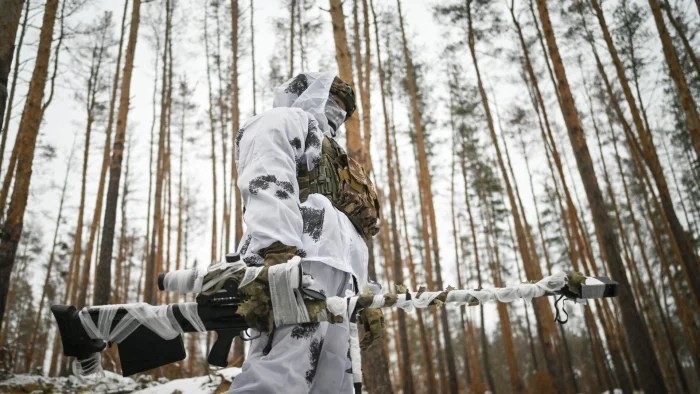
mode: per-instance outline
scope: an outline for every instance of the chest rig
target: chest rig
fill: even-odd
[[[300,188],[299,197],[301,202],[305,202],[309,195],[315,193],[323,195],[328,198],[335,207],[346,215],[364,238],[369,239],[379,231],[379,216],[380,208],[375,188],[364,170],[359,163],[348,157],[346,153],[335,140],[325,137],[322,144],[322,151],[319,164],[309,171],[305,161],[297,165],[297,180]]]

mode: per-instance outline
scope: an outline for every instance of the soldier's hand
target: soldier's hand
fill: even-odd
[[[381,338],[383,330],[385,327],[385,322],[383,314],[380,308],[364,308],[359,316],[359,320],[363,325],[365,333],[360,343],[360,348],[365,351],[375,340]]]

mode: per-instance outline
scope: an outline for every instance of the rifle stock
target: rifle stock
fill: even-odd
[[[117,344],[123,376],[128,376],[185,359],[186,353],[181,334],[172,339],[164,339],[145,326],[141,325]],[[197,306],[199,315],[207,331],[216,331],[217,338],[210,351],[208,358],[209,364],[222,367],[227,366],[227,358],[233,339],[248,327],[243,317],[236,315],[236,305],[224,305],[204,304]],[[55,305],[50,308],[58,325],[65,356],[74,357],[82,364],[94,354],[102,351],[111,344],[101,340],[91,338],[81,323],[78,310],[73,306]],[[193,332],[197,331],[181,312],[178,304],[173,304],[172,308],[174,316],[182,328],[182,332]],[[126,309],[120,307],[112,321],[112,329],[118,325],[127,313]],[[93,323],[98,324],[99,309],[87,308]]]

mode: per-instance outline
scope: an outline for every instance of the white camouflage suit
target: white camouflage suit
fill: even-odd
[[[263,257],[257,253],[277,241],[297,248],[305,274],[310,273],[328,296],[346,296],[346,290],[353,288],[353,276],[361,290],[367,281],[368,252],[365,242],[347,217],[335,208],[327,198],[319,194],[311,194],[304,203],[300,203],[296,169],[297,163],[305,161],[310,171],[319,163],[324,135],[332,139],[335,133],[329,126],[324,110],[334,76],[323,73],[303,73],[291,79],[275,90],[273,108],[248,120],[238,132],[236,139],[236,160],[238,171],[238,184],[245,209],[244,218],[247,227],[239,249],[243,261],[252,266],[263,264]],[[269,354],[262,352],[268,343],[268,335],[253,340],[241,373],[234,380],[228,393],[351,393],[353,389],[349,343],[349,327],[347,321],[342,324],[321,323],[283,326],[275,328]]]

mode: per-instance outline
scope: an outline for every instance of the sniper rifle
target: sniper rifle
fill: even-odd
[[[101,371],[100,353],[108,346],[117,343],[122,374],[128,376],[185,359],[186,354],[181,333],[213,331],[218,335],[208,355],[209,364],[221,367],[227,366],[227,357],[234,338],[253,339],[246,333],[250,326],[239,312],[245,297],[239,294],[239,287],[243,287],[259,276],[262,267],[246,267],[237,254],[228,254],[225,262],[204,269],[183,270],[159,274],[158,289],[182,293],[198,293],[194,302],[155,306],[144,303],[88,307],[79,312],[74,306],[56,305],[50,307],[58,326],[65,356],[74,357],[73,368],[75,374],[90,374]],[[394,306],[406,309],[448,304],[473,306],[488,301],[510,302],[520,298],[528,299],[544,296],[557,296],[583,304],[589,299],[617,297],[618,283],[605,277],[587,277],[579,273],[560,274],[549,276],[536,283],[523,283],[508,287],[491,289],[462,290],[449,288],[438,292],[428,292],[421,288],[418,292],[409,292],[399,285],[396,293],[369,294],[347,297],[326,297],[314,289],[313,278],[303,273],[299,260],[296,258],[280,265],[287,274],[281,281],[288,284],[294,310],[303,309],[301,314],[291,317],[295,323],[328,321],[334,323],[349,319],[352,334],[357,315],[364,309]],[[275,296],[271,298],[276,325],[290,324],[289,318],[279,317],[275,302]],[[275,276],[270,268],[269,276],[271,283]]]

